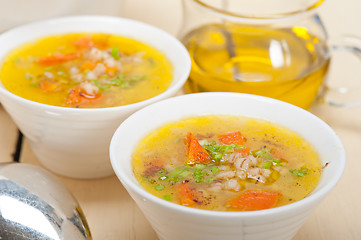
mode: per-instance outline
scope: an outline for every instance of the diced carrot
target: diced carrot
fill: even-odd
[[[273,148],[270,150],[270,155],[271,153],[272,157],[277,158],[280,158],[278,159],[282,158],[281,154],[277,149]]]
[[[208,163],[212,160],[211,159],[208,153],[199,143],[197,139],[194,134],[190,133],[188,133],[187,136],[187,141],[188,151],[186,163],[188,164],[203,163]]]
[[[192,206],[195,204],[196,204],[194,192],[190,187],[188,183],[184,182],[183,182],[178,185],[178,192],[180,196],[180,201],[182,205],[187,206]]]
[[[90,48],[94,46],[94,42],[92,41],[90,37],[82,37],[73,42],[73,45],[77,48]]]
[[[92,70],[96,67],[97,63],[88,61],[84,61],[86,62],[83,62],[80,68],[84,71],[85,70]]]
[[[282,155],[277,149],[273,148],[274,149],[271,149],[270,153],[272,156],[272,157],[280,159],[280,162],[283,163],[288,163],[288,161],[282,157]]]
[[[71,54],[58,54],[46,57],[40,58],[37,62],[41,65],[46,66],[50,66],[62,64],[62,63],[73,60],[79,57],[80,56],[78,53],[75,53]]]
[[[269,191],[261,190],[246,190],[237,197],[228,201],[227,205],[233,208],[245,211],[259,210],[268,209],[274,207],[282,195],[278,192]]]
[[[248,147],[244,147],[246,148],[238,149],[234,152],[238,152],[241,153],[243,157],[245,157],[249,155],[250,153],[250,148]]]
[[[237,144],[241,145],[245,143],[246,142],[246,138],[238,131],[236,132],[235,132],[219,135],[218,138],[221,142],[221,143],[229,145],[232,144]]]
[[[114,75],[117,71],[118,73],[118,68],[116,67],[110,67],[106,66],[106,73],[111,74],[109,75]]]
[[[83,89],[76,86],[70,90],[68,95],[66,99],[66,104],[69,105],[90,105],[94,104],[99,103],[105,100],[106,97],[100,92],[96,93],[98,94],[91,95],[87,93]]]
[[[66,104],[69,105],[90,105],[101,102],[105,100],[105,96],[103,94],[99,93],[92,95],[87,94],[84,90],[76,86],[70,90],[70,91],[66,99]]]
[[[76,86],[72,88],[69,93],[66,100],[66,104],[69,105],[75,105],[80,103],[81,102],[80,89]]]
[[[41,81],[39,85],[40,85],[41,90],[48,93],[55,92],[61,89],[60,85],[54,82],[51,82],[47,80],[43,80],[45,81]]]

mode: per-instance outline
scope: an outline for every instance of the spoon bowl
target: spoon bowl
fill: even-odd
[[[4,163],[0,165],[0,239],[10,239],[25,240],[34,239],[55,240],[70,239],[87,240],[92,239],[90,231],[85,217],[77,201],[66,187],[54,176],[42,168],[33,165],[22,163]]]

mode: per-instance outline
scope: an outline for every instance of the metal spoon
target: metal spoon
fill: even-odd
[[[78,203],[66,187],[54,176],[42,168],[33,165],[22,163],[2,163],[0,166],[0,239],[19,240],[39,239],[43,240],[84,239],[92,239],[90,231],[86,220]]]

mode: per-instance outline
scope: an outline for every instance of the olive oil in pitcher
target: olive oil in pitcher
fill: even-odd
[[[185,35],[182,39],[190,54],[192,62],[192,68],[189,80],[185,86],[186,92],[206,92],[215,91],[247,93],[271,97],[288,102],[306,109],[310,107],[320,89],[329,64],[329,59],[327,46],[323,40],[312,35],[304,27],[296,27],[281,29],[275,29],[263,27],[251,27],[244,25],[230,23],[232,24],[210,24],[197,28]]]

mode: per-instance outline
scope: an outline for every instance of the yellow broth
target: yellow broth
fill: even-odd
[[[48,36],[25,44],[11,51],[3,60],[0,75],[1,84],[11,92],[21,97],[34,101],[46,104],[65,107],[94,108],[110,107],[131,104],[151,98],[165,91],[170,85],[172,80],[173,68],[170,62],[165,55],[153,47],[133,39],[121,36],[99,33],[74,33],[61,35]]]
[[[134,152],[132,162],[135,176],[145,190],[158,197],[179,204],[195,208],[220,211],[240,211],[257,210],[280,206],[298,201],[309,195],[319,182],[322,171],[321,161],[315,149],[299,135],[281,126],[262,120],[238,116],[218,115],[210,115],[206,116],[188,118],[167,124],[152,132],[140,141]],[[248,190],[253,191],[266,191],[277,193],[278,198],[272,206],[257,208],[246,208],[230,205],[230,201]],[[236,149],[249,150],[248,158],[256,159],[256,164],[248,168],[241,166],[247,171],[269,172],[268,177],[252,175],[241,176],[240,168],[229,162],[230,156],[240,156]],[[210,154],[212,160],[207,163],[189,163],[189,144],[187,138],[189,133],[193,134],[202,147]],[[223,144],[220,140],[221,135],[239,131],[246,140],[241,144]],[[228,152],[221,153],[221,159],[213,150],[209,151],[210,143],[225,147]],[[190,200],[184,201],[184,191],[180,190],[183,185],[190,185],[188,191],[192,192]],[[232,171],[236,173],[232,178]]]

